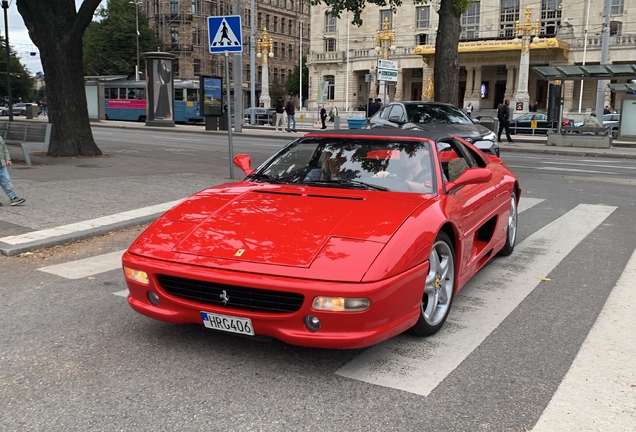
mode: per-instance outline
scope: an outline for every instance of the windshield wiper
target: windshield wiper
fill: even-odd
[[[277,184],[282,184],[287,183],[279,179],[266,174],[257,173],[251,174],[246,178],[252,180],[267,182]]]
[[[331,186],[335,185],[345,187],[361,189],[383,191],[389,191],[391,190],[385,187],[367,183],[356,180],[325,180],[321,181],[315,181],[303,182],[307,185],[320,186]]]

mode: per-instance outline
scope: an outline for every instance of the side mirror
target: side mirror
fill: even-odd
[[[241,169],[246,175],[249,175],[256,170],[251,168],[251,159],[249,155],[245,154],[237,154],[233,159],[234,165]]]
[[[392,116],[388,118],[388,121],[394,123],[399,124],[403,124],[403,122],[401,121],[399,116]]]
[[[452,182],[447,182],[446,187],[447,191],[450,191],[464,185],[477,184],[486,183],[492,179],[492,172],[485,168],[469,168],[464,171],[459,177]]]

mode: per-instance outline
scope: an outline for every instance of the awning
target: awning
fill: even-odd
[[[636,93],[636,84],[634,83],[629,83],[621,84],[615,83],[613,84],[609,84],[608,86],[611,90],[612,92],[617,93]]]
[[[596,65],[574,66],[567,65],[557,66],[542,66],[532,67],[532,70],[545,80],[551,81],[556,80],[587,80],[610,79],[623,77],[628,77],[632,78],[636,77],[636,64],[613,64],[609,65]]]

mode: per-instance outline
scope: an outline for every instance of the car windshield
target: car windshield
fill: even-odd
[[[473,122],[460,110],[452,106],[439,104],[423,104],[407,104],[405,105],[409,121],[413,123],[431,123],[454,124],[473,124]]]
[[[247,180],[272,183],[302,184],[323,187],[344,188],[389,191],[431,193],[435,188],[432,149],[434,144],[427,140],[404,140],[373,138],[306,137],[293,142],[278,153],[249,176]]]

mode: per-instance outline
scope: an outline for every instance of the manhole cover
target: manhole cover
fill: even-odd
[[[92,164],[84,164],[82,165],[76,165],[76,167],[85,168],[108,168],[112,166],[107,166]]]

